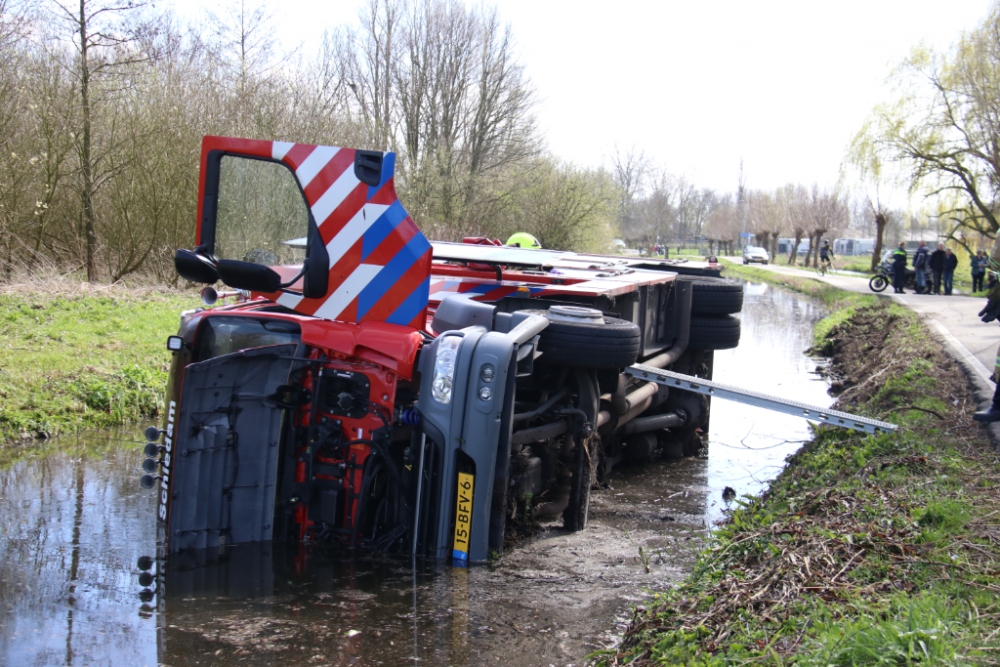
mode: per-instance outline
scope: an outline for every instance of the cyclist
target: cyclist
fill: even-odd
[[[820,249],[821,272],[824,273],[832,268],[832,260],[835,256],[831,248],[830,247],[829,240],[824,240]]]

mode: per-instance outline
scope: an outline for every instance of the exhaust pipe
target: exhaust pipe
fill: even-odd
[[[682,426],[687,420],[686,416],[677,412],[635,419],[625,425],[624,430],[625,434],[629,435]]]

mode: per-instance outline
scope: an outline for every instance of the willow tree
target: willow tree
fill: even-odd
[[[961,230],[979,233],[996,239],[999,226],[996,210],[1000,195],[1000,94],[1000,4],[994,4],[984,21],[964,37],[947,53],[936,53],[923,47],[917,48],[891,75],[897,98],[877,107],[854,143],[855,163],[895,168],[912,192],[955,203],[943,213],[951,225],[951,233]],[[872,202],[876,223],[883,212],[877,202]],[[1000,262],[1000,246],[995,241],[993,255]]]

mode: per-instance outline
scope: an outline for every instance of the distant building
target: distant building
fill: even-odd
[[[870,255],[874,253],[875,239],[845,238],[834,239],[833,247],[834,253],[839,256],[855,256]]]
[[[794,243],[794,238],[779,238],[777,251],[779,255],[787,255],[791,254]],[[810,246],[810,240],[807,238],[802,238],[799,244],[797,254],[800,255],[804,255],[808,253]]]

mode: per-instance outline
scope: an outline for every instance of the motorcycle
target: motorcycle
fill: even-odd
[[[884,263],[878,267],[876,274],[869,280],[869,287],[873,292],[880,293],[884,291],[892,282],[892,267]],[[916,292],[916,274],[914,269],[907,268],[904,288]]]

